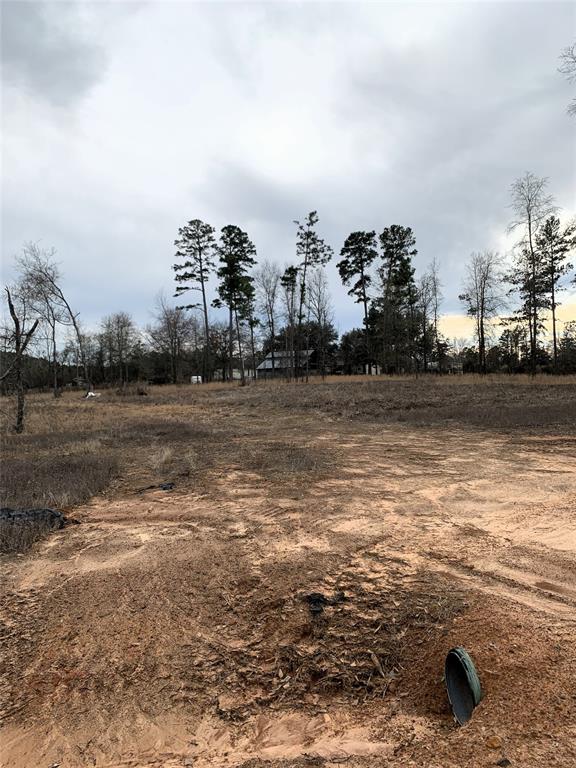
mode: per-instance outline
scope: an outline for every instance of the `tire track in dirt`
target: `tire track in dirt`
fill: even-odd
[[[408,540],[411,562],[450,573],[478,589],[519,601],[532,608],[552,613],[559,611],[568,618],[576,619],[576,547],[571,547],[570,531],[566,532],[566,514],[559,516],[556,509],[576,510],[576,473],[567,454],[554,459],[546,454],[542,460],[534,450],[534,439],[529,453],[515,443],[512,458],[521,468],[521,473],[510,472],[509,441],[505,438],[456,432],[448,436],[429,433],[422,437],[421,449],[415,444],[402,453],[403,440],[393,437],[387,447],[388,461],[382,458],[383,441],[368,436],[340,446],[347,452],[343,463],[353,468],[359,487],[353,491],[353,508],[358,509],[360,529],[368,535],[377,536],[379,519],[383,530],[382,551]],[[532,532],[514,522],[519,516],[524,521],[537,518],[540,528],[547,525],[551,530],[549,540],[560,540],[562,557],[553,554],[553,549],[538,542],[539,528]],[[509,564],[510,552],[521,547],[531,567]],[[542,491],[541,472],[550,473],[561,480]],[[374,500],[378,482],[385,492],[386,508]],[[354,519],[353,515],[340,525],[346,530],[353,530]],[[515,510],[506,521],[502,512],[507,505]],[[371,467],[370,478],[361,477],[362,467]],[[475,466],[475,480],[470,480],[469,463]],[[403,466],[394,465],[394,456],[402,456]],[[519,499],[525,499],[521,513],[517,509]],[[397,481],[399,474],[402,478],[401,489]],[[374,470],[379,470],[379,478],[374,478]]]
[[[442,765],[474,765],[452,760],[449,740],[453,735],[436,664],[449,643],[469,642],[478,654],[490,694],[476,721],[460,740],[483,738],[474,727],[496,728],[504,719],[496,707],[515,690],[507,676],[507,647],[514,643],[520,666],[549,665],[562,682],[573,667],[571,642],[565,643],[566,660],[560,660],[538,620],[539,611],[558,620],[559,634],[573,621],[574,553],[568,550],[555,559],[554,551],[514,532],[501,514],[502,505],[513,509],[520,489],[538,505],[538,514],[556,528],[555,505],[570,505],[576,489],[572,472],[547,473],[560,480],[543,492],[538,454],[525,459],[521,442],[511,447],[507,438],[459,431],[358,428],[313,423],[304,436],[300,424],[282,430],[282,439],[291,443],[318,442],[337,456],[333,470],[323,478],[301,477],[285,482],[233,466],[219,466],[213,477],[211,498],[186,489],[169,494],[153,493],[115,499],[96,499],[78,513],[84,524],[56,535],[24,563],[15,563],[9,577],[14,600],[36,601],[38,625],[30,628],[34,654],[23,658],[20,680],[32,698],[24,702],[21,713],[7,713],[10,766],[39,765],[38,758],[65,759],[69,765],[183,766],[188,758],[196,766],[237,766],[251,757],[290,761],[308,755],[366,765],[386,765],[396,752],[404,757],[425,746],[443,751]],[[342,694],[277,706],[266,696],[289,681],[275,674],[274,648],[301,641],[314,654],[314,636],[298,640],[303,610],[298,594],[315,590],[330,593],[342,583],[350,584],[350,593],[376,600],[390,592],[407,595],[424,576],[476,596],[489,594],[495,600],[468,611],[416,644],[403,672],[402,688],[374,704],[357,702]],[[357,631],[381,609],[377,607],[355,616],[349,631]],[[227,686],[237,699],[229,706],[221,693]],[[509,638],[506,622],[512,617],[518,622]],[[542,583],[564,590],[556,594]],[[556,466],[548,453],[547,468]],[[497,636],[499,649],[489,647]]]

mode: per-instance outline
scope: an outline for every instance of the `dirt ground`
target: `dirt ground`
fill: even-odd
[[[37,395],[29,406],[31,435],[50,436],[53,453],[76,431],[85,439],[97,434],[94,451],[115,449],[121,457],[109,486],[98,495],[64,511],[80,523],[54,533],[23,555],[1,555],[0,651],[0,764],[6,768],[98,766],[290,768],[309,766],[531,767],[576,765],[576,383],[570,379],[543,381],[391,381],[167,388],[140,399],[107,393],[89,402],[72,393],[57,401]],[[485,696],[466,727],[454,725],[442,679],[445,654],[454,645],[465,645],[477,665]],[[7,452],[24,450],[26,435],[7,439]],[[149,487],[173,481],[172,491]],[[317,613],[317,592],[326,598]],[[35,458],[25,450],[33,475]]]

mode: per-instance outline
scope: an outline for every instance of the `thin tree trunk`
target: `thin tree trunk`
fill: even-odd
[[[24,426],[24,410],[25,396],[22,372],[22,360],[20,356],[16,369],[16,381],[17,403],[16,420],[14,430],[18,434],[22,433]]]
[[[80,353],[80,356],[84,373],[86,392],[90,392],[92,387],[91,385],[89,368],[88,367],[83,343],[80,330],[76,318],[71,309],[67,301],[63,298],[63,300],[67,309],[74,328]]]
[[[15,329],[15,373],[17,400],[16,419],[14,427],[14,431],[19,434],[22,433],[24,425],[24,403],[25,397],[22,372],[22,359],[21,334],[21,327],[19,321],[16,320],[16,316],[13,310],[13,307],[10,300],[10,310],[14,319]]]
[[[177,384],[177,366],[176,357],[177,353],[175,349],[174,345],[171,345],[170,360],[170,376],[172,384]]]
[[[438,373],[441,373],[441,365],[440,344],[438,330],[438,302],[437,293],[438,289],[436,284],[436,280],[435,278],[434,287],[434,342],[433,342],[436,347],[436,351],[438,366]]]
[[[537,315],[536,292],[536,279],[534,257],[532,260],[532,319],[533,329],[532,338],[531,361],[532,375],[534,376],[536,372],[537,346]]]
[[[552,315],[553,337],[553,364],[554,372],[557,372],[557,341],[556,318],[555,286],[555,270],[554,257],[552,253],[551,258],[551,305]]]
[[[485,341],[485,337],[484,320],[482,319],[481,325],[480,348],[480,370],[481,374],[486,374],[486,358]]]
[[[307,384],[309,380],[309,360],[310,354],[309,356],[310,340],[310,305],[308,305],[307,323],[306,336],[306,351],[305,349],[306,357],[306,365],[305,380]]]
[[[229,306],[229,380],[233,382],[233,315],[232,302]]]
[[[298,316],[296,355],[295,366],[296,366],[295,373],[296,377],[300,375],[301,360],[300,359],[302,329],[303,315],[303,311],[305,299],[307,270],[309,257],[309,242],[307,242],[304,256],[304,260],[301,279]]]
[[[363,289],[364,320],[365,328],[366,354],[366,359],[368,367],[367,371],[365,367],[365,374],[370,375],[372,374],[372,366],[371,347],[369,330],[368,323],[368,300],[364,288]],[[361,275],[362,282],[364,279],[364,275],[362,270]]]
[[[251,319],[250,323],[249,321],[250,329],[251,351],[252,355],[252,379],[255,380],[256,378],[256,370],[255,351],[253,323]]]
[[[295,350],[295,326],[294,322],[295,304],[294,292],[290,298],[289,325],[289,332],[288,336],[289,342],[289,380],[295,379],[296,375]]]
[[[480,300],[477,312],[477,330],[478,336],[479,358],[479,372],[483,374],[484,366],[484,308],[481,300]]]
[[[530,363],[532,366],[533,335],[532,312],[532,298],[533,297],[529,296],[528,303],[528,322],[529,334],[530,356]]]
[[[536,284],[535,257],[532,234],[532,222],[530,214],[528,216],[528,230],[529,244],[531,259],[531,269],[532,277],[531,294],[532,308],[530,322],[532,326],[531,335],[531,373],[533,377],[536,372],[536,356],[537,334],[537,319],[536,296]]]
[[[423,312],[423,369],[426,374],[428,370],[427,345],[427,331],[426,314],[427,313]]]
[[[204,380],[212,380],[211,363],[210,337],[209,330],[209,324],[208,311],[203,271],[203,267],[201,263],[200,269],[201,287],[203,307],[205,338],[205,342],[203,360],[203,370]]]
[[[287,325],[284,333],[285,339],[286,368],[286,380],[289,381],[290,379],[290,369],[291,361],[289,349],[290,349],[289,344],[289,329]]]
[[[60,395],[60,391],[58,385],[57,353],[56,340],[55,327],[55,323],[51,326],[52,334],[52,354],[53,376],[53,396],[57,399]]]
[[[272,377],[275,378],[275,333],[274,318],[272,313],[270,322],[271,334],[271,351],[272,373]]]
[[[389,359],[387,343],[387,334],[389,329],[390,293],[390,286],[393,262],[391,257],[388,267],[384,297],[384,304],[382,316],[383,351],[383,363],[386,374],[388,370]]]
[[[295,327],[292,323],[290,330],[290,380],[295,380],[297,371],[296,357],[295,338]]]
[[[10,314],[14,325],[15,355],[12,363],[2,374],[1,380],[5,379],[14,369],[16,376],[17,402],[17,408],[16,419],[14,430],[17,433],[22,433],[24,426],[24,405],[25,395],[22,371],[22,366],[23,356],[30,341],[39,324],[39,320],[37,318],[28,332],[23,333],[22,326],[16,312],[9,289],[5,287]]]
[[[245,387],[245,374],[243,354],[238,316],[237,310],[235,312],[235,320],[237,335],[239,354],[240,363],[241,379],[241,385]]]

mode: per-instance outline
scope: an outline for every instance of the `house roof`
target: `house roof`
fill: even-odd
[[[257,367],[257,371],[264,371],[268,370],[289,368],[292,363],[292,354],[283,350],[281,351],[274,351],[274,368],[272,364],[272,354],[268,353],[266,357]],[[300,364],[305,364],[315,350],[309,349],[307,350],[302,350],[299,354]]]

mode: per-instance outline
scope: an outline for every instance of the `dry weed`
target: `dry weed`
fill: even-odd
[[[31,461],[26,458],[8,458],[4,460],[0,482],[0,499],[2,505],[16,508],[37,507],[65,508],[82,502],[106,488],[117,466],[116,457],[110,453],[100,452],[75,455],[45,454]]]
[[[346,419],[386,422],[407,422],[415,426],[453,425],[471,426],[499,430],[520,429],[534,431],[550,430],[553,425],[555,431],[573,431],[576,426],[576,377],[540,377],[534,382],[525,377],[453,377],[391,378],[372,377],[348,381],[341,379],[325,382],[317,381],[314,385],[296,384],[290,386],[273,383],[260,385],[240,392],[229,391],[218,393],[217,397],[231,406],[263,409],[272,407],[281,411],[315,415],[320,414]]]
[[[251,471],[276,480],[284,479],[289,480],[294,476],[303,475],[313,476],[317,479],[325,474],[333,465],[333,455],[322,449],[314,446],[299,445],[293,442],[261,442],[242,445],[238,454],[238,462],[243,470]]]
[[[149,457],[149,463],[153,471],[160,473],[168,467],[172,463],[174,456],[174,449],[168,446],[161,446]]]
[[[181,670],[184,687],[199,692],[199,686],[209,684],[212,689],[239,699],[238,709],[223,713],[225,717],[242,718],[257,704],[301,705],[309,694],[336,694],[353,702],[383,696],[402,673],[403,662],[415,645],[426,643],[443,632],[453,619],[465,606],[462,595],[449,584],[424,575],[409,584],[403,584],[400,578],[379,589],[369,588],[352,577],[347,580],[346,587],[335,592],[324,590],[325,606],[320,614],[310,611],[310,595],[303,592],[292,593],[286,585],[281,596],[274,596],[267,590],[249,589],[248,599],[240,599],[239,588],[246,580],[227,581],[226,588],[217,580],[221,605],[245,625],[242,647],[230,647],[225,640],[205,643],[202,652],[196,652],[196,667]],[[244,705],[242,692],[251,687],[261,692],[256,700]]]
[[[24,523],[0,519],[0,553],[6,554],[13,553],[22,553],[31,548],[34,543],[48,534],[54,527],[45,520],[41,520],[31,521]]]

